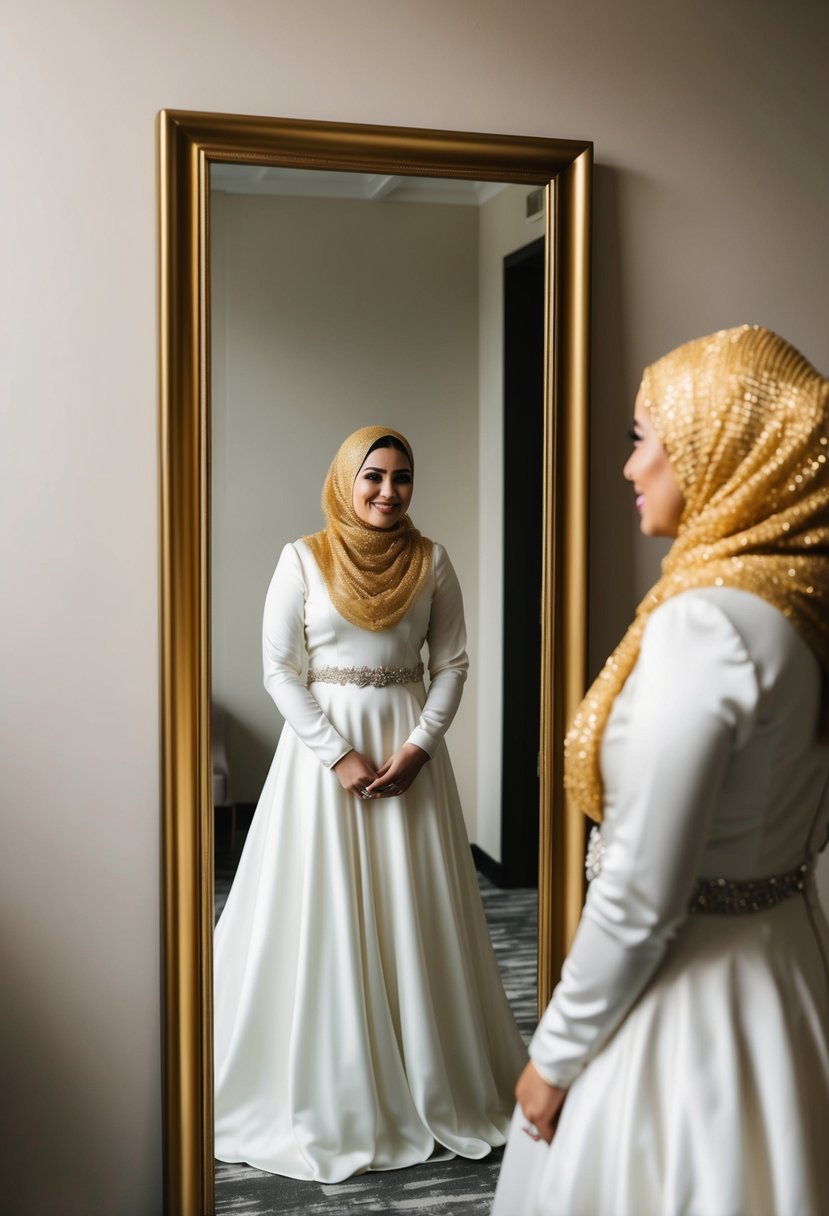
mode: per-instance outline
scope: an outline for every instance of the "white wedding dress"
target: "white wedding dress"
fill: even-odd
[[[506,1139],[516,1078],[527,1055],[499,981],[444,736],[456,710],[467,669],[462,601],[455,574],[445,552],[436,544],[428,577],[405,617],[389,630],[374,632],[354,627],[336,612],[309,548],[301,540],[284,548],[268,593],[264,624],[265,683],[286,722],[215,937],[215,1156],[297,1178],[335,1183],[362,1171],[393,1169],[452,1154],[479,1159]],[[345,792],[331,766],[353,746],[377,765],[408,740],[432,756],[404,796],[364,802]],[[428,639],[430,682],[427,696],[422,679],[380,686],[316,681],[306,688],[303,663],[334,680],[345,669],[416,669]]]
[[[520,1115],[506,1151],[492,1216],[825,1216],[829,1211],[829,973],[826,926],[809,872],[827,837],[829,748],[815,739],[821,692],[818,660],[781,612],[744,590],[712,588],[679,594],[654,611],[646,627],[638,662],[612,709],[600,752],[605,790],[602,872],[590,883],[585,911],[559,985],[530,1045],[530,1056],[547,1079],[569,1089],[552,1145],[535,1144],[522,1133]],[[702,877],[742,882],[790,874],[794,894],[764,911],[717,913],[687,910]],[[706,900],[755,900],[743,887],[716,884]]]

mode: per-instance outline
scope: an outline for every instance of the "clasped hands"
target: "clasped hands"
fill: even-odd
[[[332,767],[343,788],[361,799],[373,799],[399,796],[407,790],[430,757],[423,749],[407,742],[376,769],[364,755],[355,750],[350,751]]]

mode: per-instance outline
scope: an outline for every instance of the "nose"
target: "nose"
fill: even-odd
[[[624,464],[622,472],[625,479],[632,482],[634,479],[634,473],[631,467],[634,461],[634,455],[632,454]]]

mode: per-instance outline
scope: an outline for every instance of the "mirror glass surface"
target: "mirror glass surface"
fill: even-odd
[[[510,651],[510,634],[539,633],[543,356],[543,207],[534,188],[523,185],[214,163],[211,167],[211,566],[216,915],[220,913],[281,729],[281,718],[262,685],[261,626],[265,593],[283,545],[323,526],[319,491],[341,439],[360,426],[377,423],[402,431],[412,443],[417,471],[411,515],[419,530],[446,546],[463,590],[471,674],[447,741],[483,886],[522,928],[522,950],[510,946],[506,988],[524,1030],[535,1018],[537,818],[538,672]],[[511,555],[535,551],[539,565],[521,558],[521,604],[529,603],[529,629],[509,619],[511,597],[503,595]],[[525,780],[505,780],[503,756],[510,730],[529,741]],[[536,383],[511,383],[503,352],[518,341],[518,362],[537,364]],[[530,839],[511,846],[510,818],[530,824]],[[505,665],[522,678],[504,681]],[[516,889],[497,895],[502,881]],[[515,292],[506,286],[517,268]]]

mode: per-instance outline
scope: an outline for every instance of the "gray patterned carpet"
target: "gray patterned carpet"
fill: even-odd
[[[216,1163],[216,1213],[249,1216],[338,1216],[383,1213],[405,1216],[488,1216],[503,1151],[498,1150],[480,1162],[459,1159],[431,1162],[406,1170],[365,1174],[335,1186],[301,1181],[268,1174],[245,1165]],[[506,991],[525,1039],[529,1039],[536,1021],[536,940],[537,902],[535,890],[500,890],[479,873],[479,881],[494,946]],[[216,916],[221,911],[231,885],[240,842],[237,835],[237,849],[216,852]]]

